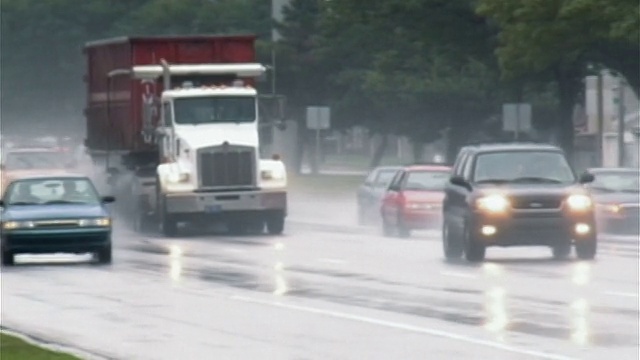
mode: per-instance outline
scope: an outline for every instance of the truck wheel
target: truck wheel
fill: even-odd
[[[159,203],[160,226],[160,230],[163,235],[167,237],[173,237],[177,235],[178,231],[178,223],[171,215],[167,213],[164,198],[164,196]]]
[[[278,211],[269,214],[266,219],[266,224],[268,233],[272,235],[278,235],[282,233],[284,229],[285,216],[282,211]]]
[[[464,250],[462,242],[459,238],[454,237],[450,232],[449,225],[443,220],[442,234],[443,248],[445,258],[449,260],[458,259],[462,257]]]
[[[100,250],[96,253],[98,262],[100,264],[111,264],[112,260],[112,248],[111,244],[106,247],[105,248]]]
[[[8,251],[2,251],[1,258],[2,265],[6,266],[10,266],[14,265],[14,254],[10,251],[6,250]]]
[[[586,239],[584,240],[577,240],[575,245],[576,253],[578,258],[584,260],[591,260],[595,258],[597,251],[597,239]]]

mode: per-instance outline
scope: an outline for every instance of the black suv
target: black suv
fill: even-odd
[[[592,259],[596,256],[597,240],[593,202],[583,184],[594,181],[593,175],[586,173],[578,178],[568,162],[562,150],[555,146],[539,144],[512,143],[508,144],[489,144],[463,147],[457,156],[449,183],[445,186],[445,198],[443,202],[443,246],[446,259],[460,258],[464,254],[468,261],[476,262],[484,260],[486,247],[493,246],[551,246],[554,258],[565,258],[570,254],[572,242],[575,246],[577,255],[580,259]]]

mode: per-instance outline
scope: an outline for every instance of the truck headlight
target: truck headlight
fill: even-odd
[[[172,183],[181,183],[189,181],[189,177],[190,178],[188,173],[171,173],[167,175],[167,180]]]
[[[4,222],[1,227],[5,230],[10,230],[28,228],[32,228],[35,226],[34,222],[30,221],[7,221],[9,222]]]
[[[510,207],[510,202],[507,197],[497,194],[489,195],[477,199],[476,204],[478,209],[489,212],[494,213],[501,213],[506,211]]]
[[[569,196],[566,200],[567,205],[571,210],[582,211],[590,209],[592,206],[592,201],[590,197],[586,195],[580,194],[575,194]]]
[[[261,179],[264,180],[281,180],[285,177],[284,173],[278,171],[268,170],[264,170],[262,171],[261,172]]]
[[[106,217],[104,218],[97,218],[83,219],[79,220],[78,225],[82,227],[88,227],[92,226],[103,227],[107,227],[111,225],[111,219]]]

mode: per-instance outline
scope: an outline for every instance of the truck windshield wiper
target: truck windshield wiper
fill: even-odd
[[[510,182],[516,183],[521,182],[528,182],[547,183],[552,183],[556,184],[559,183],[563,183],[560,181],[555,179],[539,177],[521,177],[513,179]]]
[[[484,180],[475,181],[476,184],[483,184],[487,183],[494,184],[504,184],[510,182],[510,180],[506,179],[482,179]]]

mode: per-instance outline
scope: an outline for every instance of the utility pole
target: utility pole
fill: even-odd
[[[603,84],[603,80],[602,71],[599,70],[597,77],[597,86],[596,90],[597,94],[597,127],[596,136],[597,138],[596,142],[597,146],[596,150],[598,153],[598,166],[603,166],[604,162],[604,149],[603,147],[604,143],[603,139],[604,135],[604,117]]]
[[[625,84],[623,78],[620,78],[618,88],[618,119],[617,140],[618,156],[617,163],[618,167],[624,167],[625,153],[624,149],[625,145],[624,141],[625,129],[625,107],[624,103],[625,89],[624,91]]]

